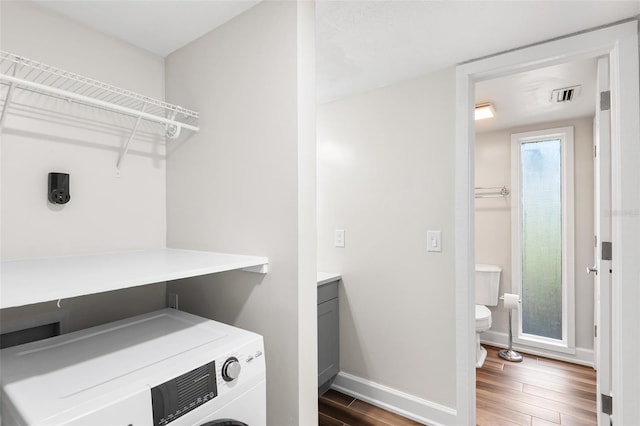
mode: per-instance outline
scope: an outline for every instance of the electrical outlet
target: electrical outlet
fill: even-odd
[[[334,235],[334,246],[340,248],[344,248],[345,246],[345,230],[343,229],[336,229]]]

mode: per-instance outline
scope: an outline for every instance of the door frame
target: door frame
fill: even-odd
[[[640,262],[636,261],[640,253],[640,193],[635,185],[640,181],[640,122],[640,100],[638,34],[638,19],[633,19],[622,23],[550,41],[459,65],[456,69],[455,205],[456,335],[456,415],[458,424],[475,424],[475,329],[474,306],[475,294],[474,271],[474,160],[475,130],[474,121],[475,83],[481,81],[570,61],[608,55],[610,59],[611,98],[612,204],[613,270],[612,350],[613,410],[617,424],[640,424],[640,408],[635,380],[640,374],[640,343],[636,340],[640,332],[640,287],[637,282],[640,275]]]
[[[593,124],[594,132],[594,154],[593,158],[594,174],[594,233],[597,243],[593,250],[593,257],[595,270],[594,283],[594,324],[596,332],[594,334],[594,365],[597,372],[597,394],[611,395],[611,311],[611,275],[612,265],[610,260],[603,259],[603,242],[612,240],[611,228],[611,219],[608,213],[611,209],[611,184],[610,180],[611,172],[611,119],[609,110],[601,111],[596,111]],[[609,64],[608,58],[602,57],[597,60],[597,73],[596,94],[610,89]],[[597,398],[597,405],[598,425],[611,425],[611,415],[602,412],[603,402],[602,398]]]

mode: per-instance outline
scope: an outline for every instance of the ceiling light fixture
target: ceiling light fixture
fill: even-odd
[[[493,118],[495,114],[495,111],[491,103],[485,103],[481,104],[475,105],[475,120],[480,120],[488,118]]]

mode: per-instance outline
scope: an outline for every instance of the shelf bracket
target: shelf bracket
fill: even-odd
[[[8,109],[10,104],[12,100],[13,91],[15,86],[15,82],[11,81],[9,85],[8,91],[6,97],[0,117],[0,131],[2,131],[5,122]],[[13,67],[13,76],[15,76],[17,66],[14,62]]]
[[[243,271],[262,274],[267,274],[269,271],[269,265],[270,264],[266,263],[265,264],[242,268],[240,269]]]
[[[127,141],[123,146],[119,154],[116,166],[116,175],[120,177],[120,167],[125,155],[127,154],[130,144],[134,137],[143,115],[138,115],[136,122],[131,132]],[[140,111],[143,114],[147,103],[144,103]]]
[[[182,127],[176,124],[171,124],[167,123],[166,126],[166,136],[170,139],[174,139],[178,138],[181,132]],[[174,111],[173,112],[169,118],[170,120],[175,122],[175,118],[178,112]]]

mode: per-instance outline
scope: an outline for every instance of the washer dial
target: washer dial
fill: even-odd
[[[237,379],[240,373],[241,369],[241,365],[236,357],[229,357],[224,363],[222,369],[222,378],[227,382],[233,381],[233,380]]]

